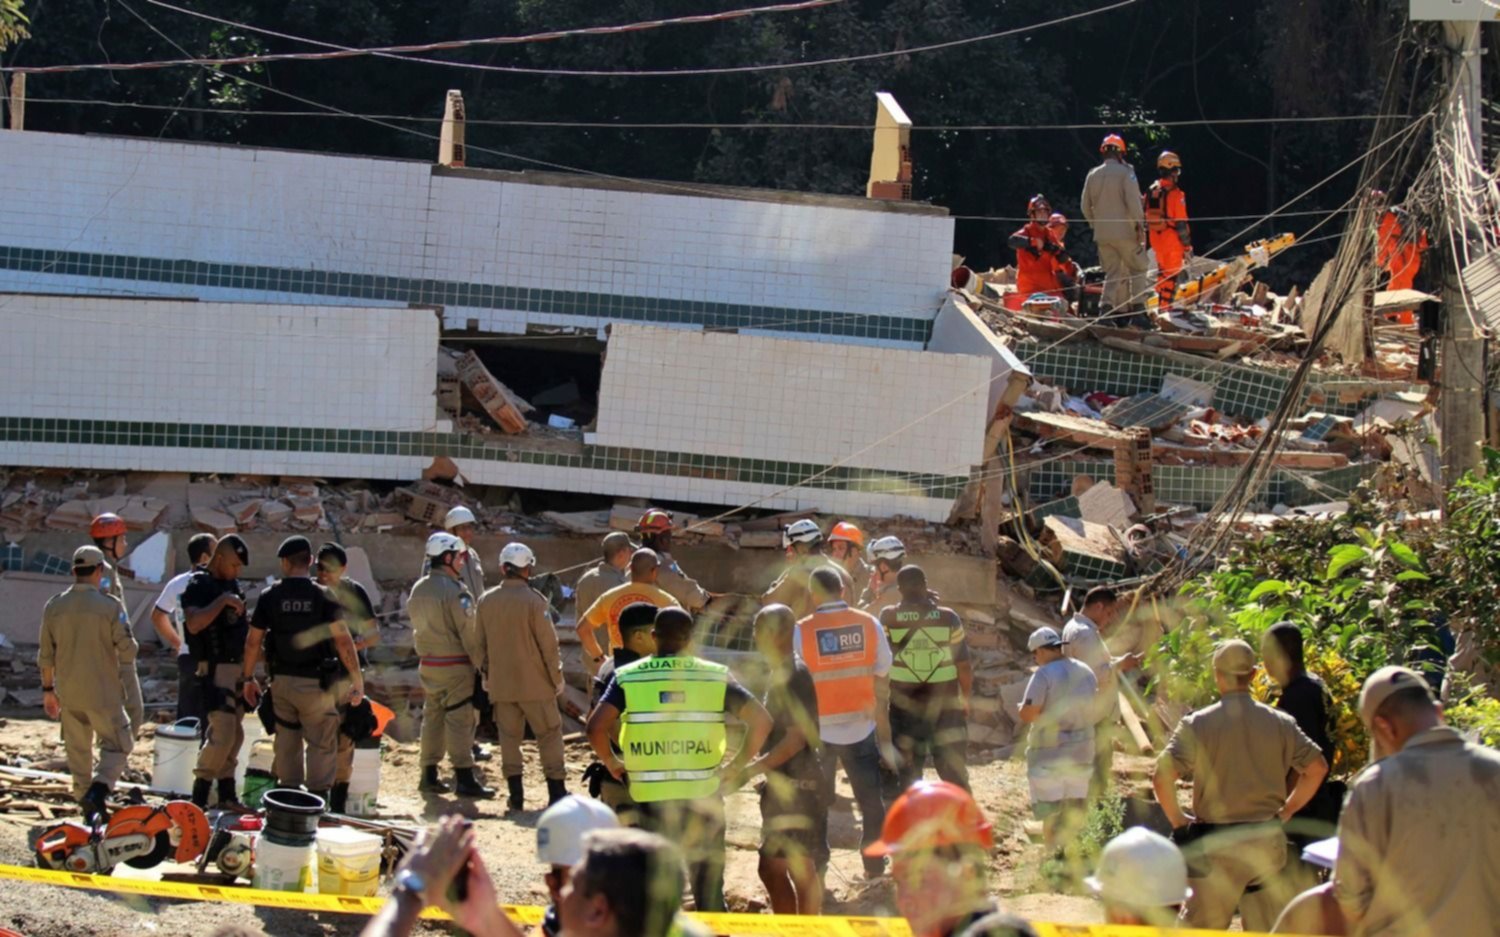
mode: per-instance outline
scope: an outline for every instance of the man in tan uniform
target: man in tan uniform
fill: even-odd
[[[1147,238],[1142,198],[1135,171],[1125,160],[1125,143],[1119,135],[1109,133],[1100,145],[1101,163],[1089,172],[1080,199],[1081,210],[1091,226],[1098,251],[1099,261],[1106,274],[1100,314],[1113,317],[1112,324],[1120,324],[1125,317],[1142,308],[1150,287],[1144,275],[1147,269]]]
[[[602,560],[582,574],[575,588],[575,615],[582,616],[604,592],[628,582],[628,566],[635,547],[627,534],[617,531],[605,536],[602,541]]]
[[[105,819],[105,801],[124,768],[134,742],[123,704],[124,696],[118,674],[123,665],[133,668],[138,646],[128,627],[128,617],[122,604],[100,591],[100,580],[106,567],[105,555],[96,547],[86,546],[76,549],[72,563],[76,584],[49,600],[43,612],[38,658],[47,717],[61,720],[66,756],[75,794],[89,822]],[[93,743],[97,735],[100,756],[96,770],[93,764]]]
[[[536,562],[535,554],[525,544],[509,543],[503,548],[499,557],[504,577],[500,585],[486,592],[479,604],[477,623],[483,649],[478,664],[485,675],[499,733],[502,771],[507,780],[510,811],[524,810],[522,740],[528,723],[535,735],[548,788],[548,805],[566,796],[566,770],[558,699],[564,688],[558,640],[548,613],[549,603],[527,583]]]
[[[445,749],[455,769],[457,794],[467,797],[490,797],[495,791],[481,784],[475,774],[473,748],[477,717],[472,702],[477,671],[475,661],[483,660],[483,649],[475,623],[476,602],[460,579],[468,551],[461,539],[445,532],[430,535],[425,549],[432,570],[412,587],[407,606],[413,629],[414,647],[420,658],[419,675],[425,695],[420,745],[420,761],[423,774],[418,790],[429,793],[447,793],[451,788],[437,776]]]
[[[860,597],[859,604],[862,610],[877,617],[885,607],[899,604],[902,600],[897,583],[899,571],[905,566],[906,552],[903,542],[895,536],[885,536],[874,541],[869,548],[869,555],[874,564],[864,592]]]
[[[367,651],[380,643],[380,629],[370,596],[362,584],[346,575],[348,560],[347,552],[338,543],[326,542],[320,546],[316,559],[316,581],[331,591],[341,610],[340,620],[348,630],[356,651],[356,660],[361,672],[369,665]],[[348,789],[353,771],[355,741],[342,729],[342,721],[338,741],[337,767],[334,786],[330,795],[329,808],[334,813],[346,813]],[[353,687],[353,674],[346,670],[334,684],[335,697],[338,701],[341,721],[346,717],[349,709],[348,701]]]
[[[1247,931],[1268,931],[1292,895],[1281,872],[1287,861],[1287,841],[1282,825],[1308,802],[1328,773],[1327,761],[1290,716],[1252,700],[1248,690],[1256,668],[1255,652],[1244,641],[1232,640],[1218,645],[1212,659],[1221,701],[1183,717],[1157,762],[1152,786],[1188,862],[1192,895],[1183,909],[1182,920],[1187,927],[1226,930],[1238,906]],[[1184,814],[1177,800],[1176,782],[1185,773],[1193,777],[1193,815]],[[1297,779],[1289,795],[1287,778],[1295,772]]]
[[[638,524],[643,547],[653,550],[658,554],[661,569],[657,584],[665,591],[672,595],[680,605],[691,613],[696,613],[704,608],[711,597],[710,593],[683,572],[671,552],[674,524],[670,512],[652,508],[645,512]]]
[[[93,518],[90,527],[90,534],[95,546],[101,551],[105,560],[99,588],[128,609],[123,586],[123,575],[120,568],[121,562],[128,552],[127,527],[123,519],[113,513],[105,513]],[[139,732],[145,723],[144,705],[137,667],[133,658],[129,663],[121,662],[119,673],[124,695],[124,705],[132,726],[132,732]],[[125,628],[129,631],[128,615]]]
[[[181,597],[188,643],[203,690],[208,719],[205,743],[198,755],[192,801],[201,808],[207,808],[210,791],[217,782],[218,803],[226,805],[237,802],[234,777],[238,754],[243,742],[243,702],[240,679],[243,652],[248,630],[245,601],[236,577],[249,561],[248,547],[238,535],[231,534],[220,539],[206,569],[194,574]]]
[[[788,606],[799,620],[813,613],[818,606],[811,585],[812,572],[820,568],[826,567],[835,570],[843,585],[843,596],[848,597],[853,595],[854,582],[848,571],[826,555],[823,534],[812,519],[802,519],[794,522],[786,528],[784,535],[788,548],[788,566],[761,597],[762,607],[779,604]]]
[[[1500,752],[1470,741],[1445,724],[1424,676],[1403,667],[1384,667],[1368,677],[1359,699],[1360,715],[1381,758],[1357,777],[1340,818],[1339,845],[1332,890],[1351,934],[1389,935],[1393,937],[1463,937],[1493,934],[1500,919]]]

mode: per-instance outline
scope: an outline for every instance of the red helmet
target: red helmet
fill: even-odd
[[[127,530],[125,522],[118,515],[111,513],[103,513],[93,519],[90,526],[90,536],[94,539],[105,539],[126,534]]]
[[[1028,203],[1028,214],[1033,214],[1038,211],[1051,211],[1050,203],[1043,194],[1037,194],[1030,199]]]
[[[671,532],[674,528],[671,512],[653,508],[645,512],[638,523],[637,528],[642,534],[654,534]]]
[[[992,827],[970,794],[951,782],[920,780],[911,785],[892,805],[885,818],[880,839],[864,850],[865,855],[873,858],[886,856],[910,849],[932,849],[946,846],[969,845],[988,849],[993,846]]]
[[[1104,138],[1100,147],[1100,152],[1103,153],[1112,148],[1119,150],[1123,153],[1126,148],[1125,142],[1120,135],[1111,133]]]
[[[863,549],[865,539],[861,530],[853,524],[846,522],[838,522],[832,528],[827,538],[830,543],[834,541],[845,541],[853,544],[858,548]]]

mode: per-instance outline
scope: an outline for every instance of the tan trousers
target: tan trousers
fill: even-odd
[[[129,719],[132,733],[139,733],[145,725],[145,714],[143,698],[137,667],[135,661],[119,664],[119,673],[124,696],[124,709]]]
[[[1205,862],[1209,873],[1205,876],[1188,878],[1193,893],[1182,909],[1181,920],[1186,927],[1210,930],[1227,930],[1237,907],[1241,913],[1244,931],[1269,932],[1281,911],[1294,895],[1288,882],[1282,874],[1288,856],[1285,836],[1280,832],[1250,835],[1238,834],[1233,827],[1212,834],[1200,841],[1206,851]],[[1247,894],[1247,886],[1257,886]]]
[[[1104,241],[1096,243],[1100,264],[1106,275],[1102,297],[1101,313],[1122,312],[1127,309],[1143,307],[1147,297],[1147,281],[1144,275],[1148,269],[1147,256],[1137,241]]]
[[[555,698],[542,701],[495,702],[493,706],[501,751],[502,774],[506,777],[520,776],[523,772],[523,759],[521,746],[526,726],[529,723],[536,739],[544,775],[548,780],[564,780],[566,776],[561,715]]]
[[[112,789],[126,766],[128,756],[133,749],[134,741],[124,707],[112,709],[78,710],[64,709],[61,714],[61,725],[67,763],[72,779],[74,798],[81,798],[93,782],[103,783]],[[97,769],[94,764],[94,743],[97,736],[99,751]]]
[[[344,784],[349,782],[352,776],[354,749],[354,741],[341,731],[336,732],[337,744],[335,784]],[[339,723],[340,727],[347,709],[346,702],[352,689],[352,681],[345,677],[336,681],[333,687],[333,691],[338,710]]]
[[[477,723],[477,712],[472,705],[475,671],[472,666],[447,666],[431,667],[424,665],[419,667],[419,676],[425,695],[421,733],[419,762],[422,767],[441,764],[445,750],[454,769],[472,768],[474,764],[472,751]]]
[[[279,786],[294,788],[304,784],[311,792],[328,792],[335,783],[339,720],[334,692],[320,688],[318,678],[283,675],[273,677],[271,692],[277,723],[274,739],[274,770]],[[300,724],[300,728],[289,727],[286,723]]]
[[[205,743],[199,753],[194,773],[196,779],[203,780],[233,779],[238,756],[244,738],[243,727],[244,701],[234,688],[241,672],[241,664],[229,664],[203,665],[212,667],[214,691],[206,702],[208,724]]]

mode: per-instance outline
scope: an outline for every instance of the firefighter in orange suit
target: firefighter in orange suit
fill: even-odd
[[[1037,194],[1028,203],[1028,223],[1011,235],[1008,240],[1009,246],[1016,250],[1017,264],[1016,287],[1017,293],[1024,298],[1036,293],[1060,295],[1065,288],[1072,286],[1072,278],[1060,274],[1064,262],[1070,262],[1062,245],[1049,228],[1051,206],[1043,195]]]
[[[1371,204],[1379,213],[1376,247],[1376,264],[1389,275],[1385,290],[1392,291],[1412,289],[1421,267],[1421,255],[1430,247],[1426,230],[1408,233],[1409,216],[1401,206],[1388,207],[1386,192],[1376,190],[1371,193]],[[1412,310],[1402,310],[1389,317],[1403,324],[1411,324],[1416,320]]]
[[[1191,257],[1191,235],[1184,193],[1179,184],[1181,161],[1177,154],[1164,150],[1156,161],[1159,177],[1142,198],[1150,245],[1156,256],[1158,267],[1156,290],[1160,305],[1169,304],[1175,295],[1177,280],[1186,259]]]

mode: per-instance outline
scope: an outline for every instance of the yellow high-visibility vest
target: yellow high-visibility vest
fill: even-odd
[[[714,795],[719,789],[719,769],[727,747],[724,711],[729,675],[728,667],[692,657],[647,657],[616,670],[615,679],[626,696],[619,742],[633,800],[641,803],[702,798]]]

